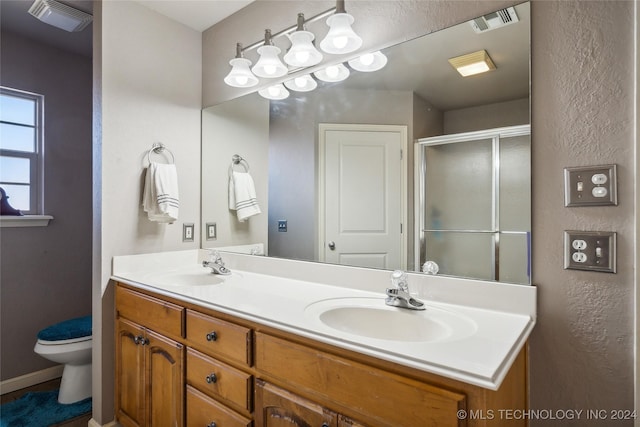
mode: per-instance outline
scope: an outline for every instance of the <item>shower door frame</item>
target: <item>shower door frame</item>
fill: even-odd
[[[486,234],[491,234],[493,238],[493,250],[491,255],[492,271],[492,276],[490,280],[499,281],[500,234],[526,234],[531,232],[521,231],[513,231],[505,232],[500,229],[499,209],[500,205],[500,169],[499,165],[500,153],[500,139],[512,137],[531,135],[531,126],[527,124],[454,134],[423,138],[415,140],[414,155],[415,163],[414,200],[418,201],[415,205],[415,230],[416,236],[414,249],[414,258],[416,271],[420,271],[422,265],[426,260],[426,232],[452,232]],[[490,230],[434,230],[426,227],[426,157],[424,147],[482,140],[492,139],[492,222]],[[532,277],[529,273],[529,285]]]

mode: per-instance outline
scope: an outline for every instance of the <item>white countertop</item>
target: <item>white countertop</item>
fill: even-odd
[[[530,309],[520,313],[445,302],[435,283],[433,292],[429,292],[429,283],[422,285],[419,277],[414,280],[420,298],[426,303],[428,312],[452,315],[468,326],[463,333],[448,339],[432,341],[404,341],[370,338],[334,329],[319,321],[308,307],[323,300],[346,298],[356,298],[360,301],[384,303],[386,282],[374,285],[379,292],[363,289],[363,284],[353,287],[330,285],[307,281],[265,274],[253,271],[235,269],[232,262],[227,264],[233,271],[232,275],[211,277],[208,268],[201,267],[197,262],[195,250],[169,253],[115,257],[112,279],[168,296],[343,348],[493,390],[497,390],[518,353],[526,341],[535,323],[535,315]],[[535,307],[535,288],[515,289],[506,284],[506,297],[513,297],[513,292],[520,292],[525,299],[533,297],[533,304],[527,305]],[[256,263],[283,262],[266,260],[261,257],[246,256],[234,264],[241,265],[251,262],[250,258],[262,258]],[[431,293],[439,295],[439,302],[421,297]],[[188,277],[194,284],[188,285],[180,284],[180,277]],[[390,272],[377,272],[380,277],[388,278]],[[225,259],[236,260],[235,256],[224,254]],[[350,271],[351,277],[360,277],[357,271]],[[343,267],[336,267],[338,274],[345,271]],[[210,280],[218,281],[218,284],[204,284]],[[494,291],[499,295],[500,288]]]

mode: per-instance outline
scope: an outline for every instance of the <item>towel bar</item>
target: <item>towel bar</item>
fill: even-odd
[[[159,142],[157,142],[152,145],[152,148],[148,151],[147,156],[148,162],[151,163],[151,157],[150,157],[152,153],[159,154],[161,154],[165,152],[169,154],[171,158],[171,163],[175,163],[175,158],[172,152],[163,144]]]

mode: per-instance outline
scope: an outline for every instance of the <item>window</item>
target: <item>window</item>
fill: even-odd
[[[43,118],[44,97],[37,94],[16,90],[0,86],[0,185],[7,193],[11,206],[22,211],[25,215],[38,215],[43,214]]]

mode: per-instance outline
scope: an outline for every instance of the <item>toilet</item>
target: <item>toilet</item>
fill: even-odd
[[[58,398],[58,402],[62,404],[70,404],[91,397],[92,393],[91,385],[92,349],[92,319],[90,315],[83,317],[71,319],[50,326],[40,331],[37,336],[37,341],[34,348],[34,352],[51,361],[64,365],[63,373]]]

